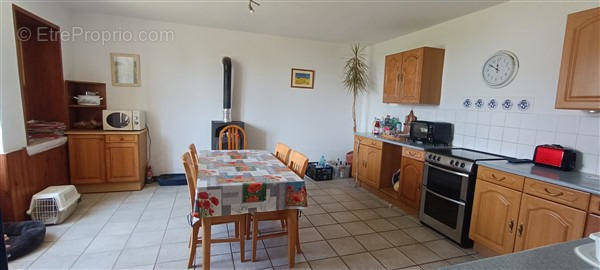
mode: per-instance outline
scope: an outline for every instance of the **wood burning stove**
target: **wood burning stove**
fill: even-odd
[[[219,133],[223,128],[229,125],[235,125],[240,127],[244,130],[244,121],[232,121],[231,108],[232,87],[231,80],[232,74],[232,70],[231,59],[228,57],[223,57],[222,61],[223,65],[224,74],[223,87],[223,121],[213,120],[211,123],[211,150],[218,150]],[[225,146],[227,141],[224,141]]]

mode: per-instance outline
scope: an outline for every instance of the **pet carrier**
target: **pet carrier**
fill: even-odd
[[[61,223],[69,216],[70,216],[75,209],[80,198],[80,194],[76,190],[75,186],[71,185],[64,185],[60,186],[51,186],[33,195],[27,215],[30,215],[32,220],[39,221],[48,224],[57,224]]]

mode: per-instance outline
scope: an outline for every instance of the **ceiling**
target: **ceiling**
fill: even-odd
[[[59,3],[77,11],[115,15],[188,24],[225,29],[340,43],[348,43],[355,42],[372,43],[386,40],[412,32],[504,2],[499,0],[489,0],[485,1],[469,0],[357,0],[257,0],[261,5],[255,8],[256,12],[250,14],[247,0],[179,1],[175,0],[167,1],[139,0],[117,1],[89,1],[68,1]]]

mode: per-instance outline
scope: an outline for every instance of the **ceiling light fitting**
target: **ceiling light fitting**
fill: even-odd
[[[249,0],[248,4],[248,8],[250,13],[254,13],[255,10],[254,9],[253,4],[257,6],[261,6],[259,5],[261,4],[253,0]]]

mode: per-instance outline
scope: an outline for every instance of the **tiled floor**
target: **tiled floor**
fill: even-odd
[[[149,185],[142,191],[98,194],[85,194],[76,212],[64,224],[47,227],[46,241],[35,252],[8,264],[11,269],[186,269],[188,253],[187,243],[190,231],[186,218],[189,207],[187,186],[169,187]],[[303,254],[298,254],[296,268],[306,269],[430,269],[477,259],[472,250],[462,249],[426,227],[421,226],[417,219],[396,208],[389,208],[387,204],[362,189],[354,187],[351,179],[320,182],[307,181],[309,204],[300,220],[300,237]],[[257,252],[257,262],[240,262],[239,244],[221,243],[212,246],[211,269],[287,269],[287,238],[275,238],[262,241]],[[222,225],[212,227],[213,235],[226,235],[233,232],[233,228]],[[261,224],[261,230],[268,230],[279,227],[279,222]],[[201,248],[196,258],[196,268],[201,268]],[[246,259],[251,257],[250,241],[246,246]]]

